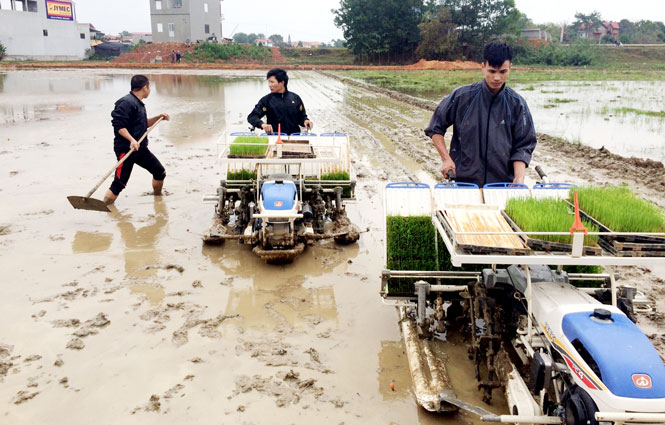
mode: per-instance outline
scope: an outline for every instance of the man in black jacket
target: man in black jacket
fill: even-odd
[[[146,130],[160,118],[168,121],[170,118],[168,114],[162,114],[148,119],[143,101],[150,95],[150,86],[148,78],[142,75],[134,75],[131,80],[131,93],[116,101],[115,107],[111,114],[114,131],[114,151],[118,160],[121,159],[131,151],[134,151],[130,157],[116,169],[114,179],[103,200],[108,204],[112,204],[120,193],[125,187],[130,177],[134,164],[139,165],[153,175],[152,185],[155,195],[161,195],[164,179],[166,175],[164,167],[148,148],[148,140],[147,136],[139,145],[138,140],[142,137]]]
[[[278,68],[270,70],[267,74],[269,88],[271,93],[260,99],[248,117],[248,122],[255,127],[260,128],[267,133],[277,132],[278,128],[278,124],[281,124],[281,132],[286,134],[299,133],[301,126],[309,129],[313,129],[313,123],[308,119],[303,102],[299,96],[287,90],[288,80],[288,76],[285,70]],[[267,123],[263,123],[261,119],[265,115],[267,115]]]
[[[504,182],[523,183],[526,169],[536,145],[536,134],[531,115],[525,100],[513,90],[505,85],[511,68],[512,48],[506,43],[495,41],[486,45],[484,51],[484,61],[482,65],[483,81],[457,88],[438,105],[424,133],[431,138],[442,159],[441,172],[445,177],[450,170],[456,173],[456,181],[474,183],[481,187],[487,183]],[[449,153],[443,137],[447,128],[453,124],[453,134]]]

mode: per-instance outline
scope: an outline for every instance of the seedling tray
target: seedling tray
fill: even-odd
[[[520,235],[523,239],[529,248],[535,251],[556,252],[572,252],[572,245],[563,243],[544,240],[530,237],[526,235]],[[602,254],[602,250],[601,246],[583,246],[583,254],[591,256],[600,255]],[[506,212],[502,209],[502,214],[511,227],[517,232],[522,232],[518,225],[514,222]]]
[[[482,243],[470,243],[465,240],[469,236],[457,235],[453,228],[455,221],[451,214],[453,210],[465,210],[471,212],[481,212],[480,220],[474,223],[473,216],[466,224],[472,226],[467,230],[472,231],[481,232],[485,231],[492,232],[498,232],[513,231],[507,223],[500,223],[503,218],[499,213],[499,210],[494,208],[487,208],[487,206],[470,206],[467,208],[451,208],[439,213],[444,229],[450,238],[456,242],[459,248],[468,253],[480,255],[505,254],[506,255],[526,255],[530,253],[530,248],[525,245],[523,239],[517,235],[513,235],[493,237],[489,235],[480,237],[488,240],[493,239],[499,239],[494,245]],[[481,227],[474,227],[477,223]],[[514,246],[505,246],[510,243]],[[514,242],[519,240],[519,244]],[[466,230],[460,229],[460,232]]]
[[[665,245],[657,244],[633,244],[628,245],[619,243],[623,249],[617,249],[615,245],[617,241],[609,241],[601,238],[599,241],[600,246],[612,255],[619,257],[665,257]],[[643,249],[647,245],[655,245],[660,247],[660,249]],[[639,247],[639,249],[634,249]]]
[[[636,244],[659,244],[663,245],[663,250],[665,250],[665,237],[633,235],[604,235],[599,235],[599,240],[604,240],[611,243],[615,241]],[[598,226],[601,232],[612,232],[614,231],[587,213],[580,209],[580,217]],[[571,205],[570,202],[566,201]]]

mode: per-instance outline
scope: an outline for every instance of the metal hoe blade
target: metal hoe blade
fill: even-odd
[[[68,196],[67,198],[72,206],[76,209],[91,210],[95,211],[110,212],[110,210],[105,202],[97,199],[80,196]]]

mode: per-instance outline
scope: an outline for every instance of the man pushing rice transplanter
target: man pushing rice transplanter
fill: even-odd
[[[475,83],[457,88],[438,105],[425,131],[426,135],[431,138],[442,159],[441,173],[446,177],[451,170],[456,176],[456,181],[474,183],[483,188],[484,184],[504,182],[524,183],[525,171],[537,142],[532,117],[525,100],[506,84],[512,65],[512,48],[504,42],[494,41],[484,46],[484,57],[482,66],[483,80]],[[449,152],[446,146],[444,137],[447,127],[454,126]]]

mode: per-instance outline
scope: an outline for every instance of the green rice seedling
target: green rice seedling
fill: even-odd
[[[410,217],[390,216],[386,218],[387,234],[387,269],[392,270],[397,270],[401,271],[408,270],[433,271],[438,269],[436,261],[435,229],[429,216],[414,216]],[[389,292],[393,294],[413,294],[414,290],[413,283],[418,279],[391,279],[388,285]]]
[[[519,198],[513,198],[508,201],[505,210],[508,215],[523,232],[568,232],[574,221],[574,212],[570,206],[566,202],[553,199]],[[533,239],[539,239],[558,243],[571,244],[571,235],[527,235]],[[584,246],[596,246],[598,238],[598,235],[586,235],[584,241]],[[591,232],[598,232],[598,227],[588,222],[584,222],[585,227]]]
[[[339,171],[335,172],[332,172],[324,174],[321,176],[321,180],[348,180],[350,179],[350,175],[348,172],[344,171]]]
[[[257,180],[257,172],[244,169],[234,171],[227,171],[227,180]]]
[[[391,216],[387,218],[387,269],[392,270],[405,271],[409,270],[414,271],[479,271],[490,266],[484,265],[469,265],[458,268],[452,266],[450,255],[441,238],[436,231],[429,216],[414,216],[410,217]],[[414,291],[414,282],[421,279],[391,279],[388,284],[388,293],[397,294],[412,295]],[[432,285],[436,282],[432,279],[424,279]],[[438,263],[437,260],[437,243],[438,245]]]
[[[320,180],[324,181],[327,180],[335,181],[339,180],[342,181],[346,181],[350,180],[350,176],[349,172],[343,171],[334,171],[336,172],[331,172],[324,174],[322,174]],[[351,196],[351,188],[351,186],[343,187],[343,195],[347,197]]]
[[[268,137],[244,136],[239,136],[233,140],[230,146],[230,155],[249,156],[265,156],[267,149],[268,141]]]
[[[627,186],[608,186],[606,187],[585,187],[577,188],[579,205],[582,210],[612,230],[618,232],[665,232],[665,217],[660,209],[651,203],[639,198]],[[571,199],[573,199],[573,192],[571,188]]]

